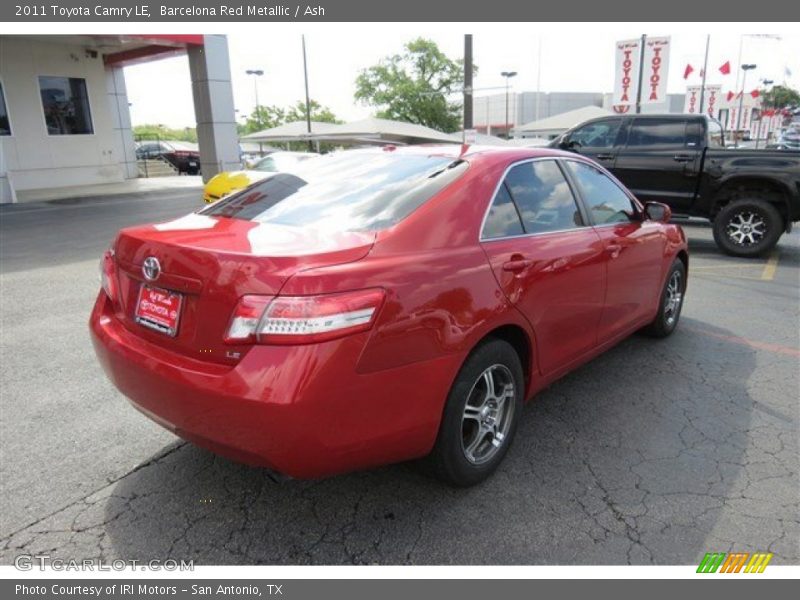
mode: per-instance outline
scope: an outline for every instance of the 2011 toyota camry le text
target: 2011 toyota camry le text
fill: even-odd
[[[663,203],[640,204],[612,175],[586,158],[554,150],[474,147],[452,145],[343,151],[309,159],[288,172],[275,174],[193,214],[169,222],[123,229],[101,261],[102,286],[89,321],[95,350],[108,376],[141,412],[187,440],[225,456],[294,477],[313,478],[423,457],[441,479],[456,485],[473,485],[489,476],[508,452],[526,400],[544,387],[639,329],[663,338],[677,326],[687,282],[688,256],[685,236]]]

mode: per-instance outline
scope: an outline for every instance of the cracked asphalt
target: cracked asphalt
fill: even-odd
[[[685,227],[691,241],[690,283],[681,323],[675,335],[663,341],[634,336],[541,393],[526,409],[515,443],[496,476],[476,488],[461,490],[443,487],[410,463],[318,481],[276,483],[263,471],[235,464],[178,440],[133,410],[104,377],[91,350],[86,323],[97,289],[97,260],[118,227],[178,216],[198,206],[199,190],[0,208],[1,393],[0,400],[0,564],[11,564],[17,555],[45,553],[63,559],[192,559],[199,564],[697,564],[706,551],[770,551],[775,565],[800,563],[800,492],[798,440],[800,429],[800,233],[785,236],[770,259],[745,260],[722,256],[715,248],[708,227],[694,224]]]

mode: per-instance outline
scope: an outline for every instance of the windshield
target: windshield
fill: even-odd
[[[212,216],[246,219],[260,222],[335,231],[374,231],[393,226],[461,175],[467,168],[466,162],[448,157],[368,151],[350,151],[325,155],[296,163],[285,172],[273,175],[204,209],[201,214]]]

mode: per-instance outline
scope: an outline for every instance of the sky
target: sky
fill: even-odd
[[[753,27],[715,24],[638,24],[616,23],[586,24],[331,24],[321,27],[252,23],[227,31],[214,31],[228,35],[235,107],[240,121],[255,105],[254,77],[244,74],[247,69],[263,69],[264,75],[257,80],[259,104],[288,106],[304,98],[301,35],[306,34],[310,96],[331,109],[341,119],[348,121],[370,116],[374,109],[354,102],[354,82],[359,72],[388,55],[401,52],[404,43],[420,36],[434,40],[450,58],[460,58],[463,53],[463,33],[473,33],[474,61],[479,71],[474,80],[475,96],[502,92],[504,81],[499,72],[513,70],[519,74],[512,82],[512,91],[540,91],[611,92],[614,78],[614,41],[639,37],[643,33],[653,36],[670,35],[672,40],[668,85],[668,93],[684,93],[687,84],[699,85],[706,35],[710,33],[709,83],[722,83],[724,92],[735,87],[740,44],[743,63],[757,63],[757,70],[748,72],[747,90],[755,88],[759,79],[771,79],[800,89],[800,35],[783,25]],[[195,126],[188,65],[185,55],[126,68],[125,73],[133,124],[158,123],[173,127]],[[729,59],[734,73],[724,78],[716,69]],[[696,72],[687,82],[682,76],[687,62],[694,66]],[[753,34],[778,34],[781,39],[757,37]],[[787,66],[792,76],[784,75]]]

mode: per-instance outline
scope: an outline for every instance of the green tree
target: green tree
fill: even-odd
[[[450,59],[439,48],[434,41],[419,38],[405,44],[403,53],[384,58],[377,64],[362,71],[356,79],[356,100],[378,109],[377,116],[426,126],[445,132],[452,132],[461,128],[461,102],[448,99],[461,93],[463,88],[463,61]]]
[[[246,119],[244,125],[240,127],[240,134],[244,135],[275,127],[286,122],[286,110],[276,106],[264,105],[258,105]]]
[[[170,128],[162,124],[142,124],[133,127],[133,134],[135,139],[157,139],[183,141],[197,143],[197,138],[196,129],[192,127],[187,127],[182,129],[176,128]]]
[[[331,123],[342,123],[329,108],[320,104],[312,98],[309,103],[311,121]],[[301,100],[291,107],[286,110],[285,115],[285,122],[306,121],[306,107],[305,102]]]
[[[781,85],[776,85],[767,91],[762,89],[763,105],[773,108],[795,107],[800,105],[800,92],[792,88]]]

